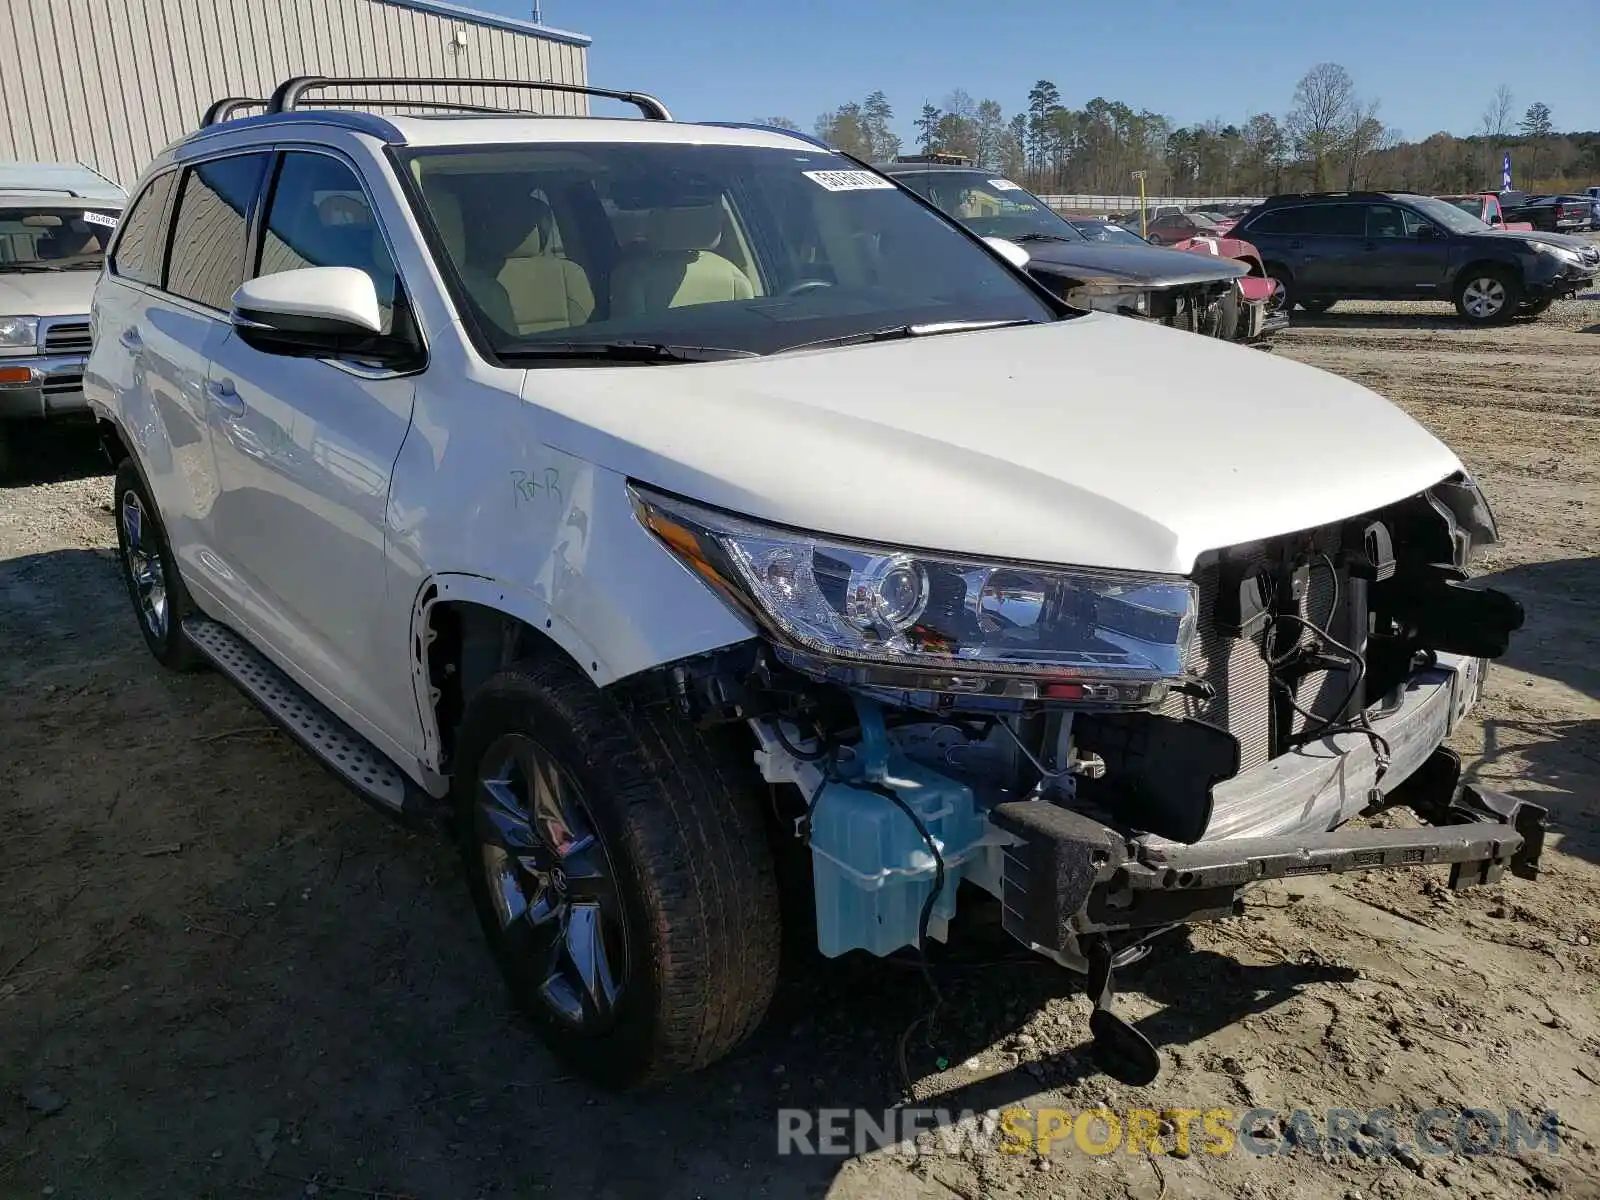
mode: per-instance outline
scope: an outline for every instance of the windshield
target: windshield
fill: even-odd
[[[562,362],[564,343],[574,358],[604,344],[650,345],[764,354],[900,326],[922,330],[952,322],[1050,321],[1057,315],[998,258],[874,172],[856,169],[832,152],[688,144],[575,144],[418,150],[403,156],[464,300],[496,356],[541,363]]]
[[[1464,212],[1453,203],[1431,197],[1408,197],[1407,201],[1418,211],[1452,232],[1465,234],[1472,233],[1481,233],[1490,228],[1474,213]]]
[[[1147,242],[1132,231],[1117,224],[1099,221],[1072,222],[1074,227],[1089,240],[1114,244],[1144,246]]]
[[[902,182],[977,234],[1016,240],[1035,235],[1078,241],[1081,237],[1068,221],[1015,182],[980,171],[915,172],[896,176]]]
[[[118,222],[118,213],[111,209],[90,209],[53,206],[13,206],[0,208],[0,274],[36,271],[95,270],[101,268],[105,247]]]
[[[1479,218],[1483,208],[1483,201],[1478,196],[1462,196],[1458,197],[1440,197],[1440,199],[1468,214]]]

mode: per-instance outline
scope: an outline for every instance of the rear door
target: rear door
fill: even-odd
[[[1363,285],[1362,238],[1364,227],[1361,205],[1352,203],[1308,205],[1303,211],[1302,231],[1298,237],[1300,266],[1296,273],[1298,295],[1335,297],[1361,294],[1365,289]]]
[[[375,668],[377,615],[385,594],[387,507],[392,468],[410,424],[414,387],[412,374],[358,360],[295,357],[259,351],[232,334],[216,346],[207,382],[220,488],[214,519],[217,550],[228,566],[238,613],[255,639],[362,732],[399,738],[415,724],[415,707],[393,711],[394,693],[372,686],[388,674]],[[329,150],[288,149],[276,165],[263,209],[258,256],[251,264],[251,277],[315,266],[360,268],[374,280],[389,332],[412,337],[409,312],[391,250],[357,170],[349,160]]]
[[[187,584],[203,598],[226,594],[226,579],[212,548],[217,473],[208,434],[209,404],[204,390],[209,356],[229,334],[228,301],[243,276],[247,228],[269,155],[258,150],[212,158],[171,172],[166,199],[171,222],[146,227],[142,212],[129,212],[129,227],[116,246],[112,271],[119,277],[96,314],[96,343],[115,343],[95,363],[118,396],[127,434],[133,440]]]

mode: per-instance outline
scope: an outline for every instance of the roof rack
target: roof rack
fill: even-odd
[[[833,147],[820,138],[796,129],[764,122],[718,121],[706,121],[699,124],[716,127],[735,129],[748,129],[775,133],[796,138],[823,149],[832,151]]]
[[[473,105],[461,102],[378,98],[369,100],[368,99],[309,99],[301,102],[294,111],[315,108],[331,109],[349,106],[365,109],[390,108],[404,108],[491,114],[519,113],[530,116],[522,111],[490,106]],[[269,99],[257,97],[226,97],[215,102],[205,110],[201,120],[201,128],[206,128],[232,118],[236,111],[253,107],[265,109],[270,103]]]
[[[442,101],[421,102],[395,99],[348,99],[340,101],[304,101],[305,92],[335,87],[371,88],[376,87],[472,87],[549,91],[614,99],[636,106],[647,120],[672,121],[671,114],[659,99],[644,93],[619,91],[558,82],[503,79],[462,78],[354,77],[300,76],[288,79],[279,85],[266,103],[266,114],[291,112],[303,107],[326,106],[332,103],[360,106],[415,107],[468,112],[528,114],[524,111]]]
[[[1350,190],[1348,191],[1313,191],[1293,193],[1283,193],[1265,198],[1263,205],[1270,205],[1281,202],[1317,198],[1376,199],[1385,199],[1394,193],[1370,190]]]

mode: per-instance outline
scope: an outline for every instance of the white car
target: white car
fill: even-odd
[[[158,157],[141,180],[98,290],[87,388],[116,458],[115,507],[129,592],[147,645],[166,667],[216,666],[370,801],[399,815],[448,818],[487,936],[513,993],[554,1049],[590,1077],[621,1087],[699,1067],[726,1053],[759,1024],[775,985],[781,922],[811,918],[822,953],[893,953],[951,936],[957,907],[998,897],[1006,928],[1029,947],[1091,977],[1097,1049],[1123,1078],[1153,1077],[1157,1052],[1112,1012],[1111,971],[1175,924],[1229,915],[1241,886],[1268,876],[1451,863],[1461,885],[1537,868],[1543,810],[1472,786],[1440,743],[1468,709],[1522,614],[1507,596],[1460,586],[1469,555],[1496,535],[1487,504],[1449,449],[1374,392],[1325,372],[1118,316],[1069,311],[1010,261],[888,178],[801,135],[752,127],[675,123],[651,97],[624,93],[649,119],[550,118],[479,112],[403,116],[305,107],[300,96],[338,81],[299,79],[283,85],[260,117],[212,120]],[[1338,829],[1363,809],[1406,803],[1431,824],[1418,829]],[[780,908],[785,878],[805,902]]]
[[[0,164],[0,479],[14,468],[10,432],[15,423],[45,421],[87,411],[81,379],[89,347],[89,306],[104,254],[127,197],[120,187],[82,164],[4,162]]]

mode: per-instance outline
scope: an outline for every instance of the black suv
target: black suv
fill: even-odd
[[[1451,204],[1429,197],[1402,193],[1346,192],[1280,195],[1267,200],[1243,216],[1231,234],[1256,244],[1275,283],[1275,303],[1285,308],[1296,304],[1313,313],[1325,311],[1340,299],[1399,300],[1452,299],[1462,319],[1473,324],[1492,324],[1519,315],[1541,314],[1555,300],[1589,286],[1600,270],[1600,250],[1580,239],[1558,234],[1496,230]]]

